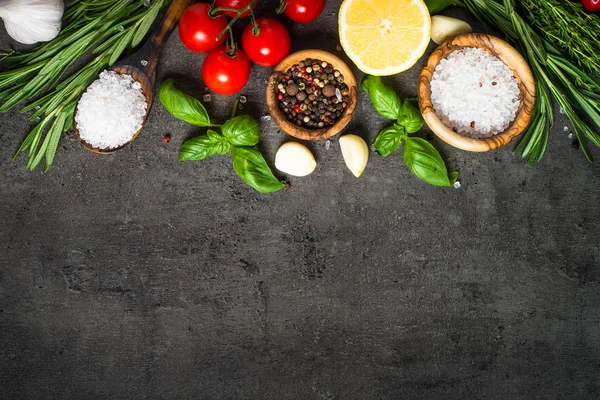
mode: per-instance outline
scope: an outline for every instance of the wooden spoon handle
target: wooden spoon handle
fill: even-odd
[[[178,22],[185,9],[195,0],[173,0],[162,21],[159,30],[153,34],[150,40],[151,44],[151,47],[144,70],[150,79],[150,81],[154,84],[156,77],[156,73],[160,51]]]

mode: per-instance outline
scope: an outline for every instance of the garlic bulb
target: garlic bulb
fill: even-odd
[[[61,29],[61,23],[64,10],[64,5],[63,0],[0,0],[0,17],[4,20],[4,24],[9,35],[15,40],[24,44],[32,44],[38,42],[45,42],[54,39],[59,33]]]

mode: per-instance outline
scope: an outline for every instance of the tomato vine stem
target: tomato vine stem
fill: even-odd
[[[287,6],[287,0],[280,0],[280,5],[277,7],[276,12],[278,14],[282,14]]]
[[[236,52],[237,48],[233,35],[233,32],[231,28],[232,27],[228,27],[229,36],[226,42],[227,54],[231,57],[235,57]]]
[[[243,14],[248,11],[252,16],[253,20],[253,24],[255,24],[255,21],[253,17],[253,13],[252,9],[256,4],[259,0],[252,0],[247,6],[240,9],[235,9],[224,7],[211,7],[210,15],[213,16],[219,15],[218,13],[223,11],[234,12],[236,13],[236,16],[231,19],[226,28],[221,31],[217,37],[219,40],[229,29],[230,33],[233,26],[241,16]]]

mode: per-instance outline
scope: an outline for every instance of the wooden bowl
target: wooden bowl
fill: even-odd
[[[288,134],[302,140],[324,140],[336,135],[345,128],[352,118],[357,105],[358,94],[356,80],[351,70],[340,58],[326,51],[312,49],[297,52],[288,56],[277,65],[274,70],[269,79],[266,91],[266,99],[270,115],[280,128]],[[311,129],[296,125],[288,121],[284,114],[279,108],[279,100],[276,98],[279,92],[277,87],[286,71],[294,65],[307,58],[320,60],[326,62],[336,69],[340,71],[344,78],[344,83],[349,87],[349,97],[348,104],[341,117],[331,126],[318,129]]]
[[[147,121],[154,98],[154,93],[159,56],[162,48],[177,24],[181,16],[187,8],[195,0],[173,0],[163,17],[162,21],[150,38],[139,50],[124,61],[122,65],[112,67],[112,70],[119,74],[124,74],[131,75],[134,80],[140,83],[142,92],[146,99],[147,106],[145,115],[140,128],[127,143],[115,148],[98,149],[81,139],[76,122],[74,125],[74,135],[82,146],[91,151],[100,154],[110,154],[125,147],[135,140]],[[134,65],[143,65],[143,69],[136,68]]]
[[[100,154],[110,154],[127,146],[136,139],[139,134],[146,123],[153,102],[154,92],[154,85],[150,77],[144,72],[137,68],[130,66],[118,66],[111,69],[118,74],[126,74],[131,76],[136,81],[140,83],[142,92],[146,99],[147,106],[146,113],[142,123],[142,127],[137,131],[129,141],[120,146],[113,148],[96,148],[82,139],[79,133],[77,123],[74,123],[74,135],[80,144],[85,148],[93,152]]]
[[[531,119],[535,102],[535,85],[533,75],[527,63],[517,50],[504,41],[495,37],[483,34],[472,33],[462,35],[445,42],[436,49],[429,58],[420,75],[418,92],[420,109],[427,124],[437,136],[449,144],[464,150],[476,152],[482,152],[497,149],[509,143],[525,130]],[[431,89],[430,84],[434,70],[440,61],[454,51],[470,47],[484,49],[504,62],[513,72],[518,81],[518,85],[520,93],[520,105],[515,119],[504,132],[498,134],[488,138],[477,139],[462,135],[447,127],[437,116],[431,102]]]

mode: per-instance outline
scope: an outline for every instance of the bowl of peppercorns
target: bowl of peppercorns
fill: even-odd
[[[322,50],[304,50],[292,54],[287,57],[276,66],[269,79],[266,96],[268,108],[271,116],[280,128],[288,134],[302,140],[321,140],[330,138],[340,132],[350,121],[357,106],[357,87],[355,78],[349,67],[337,56]]]

